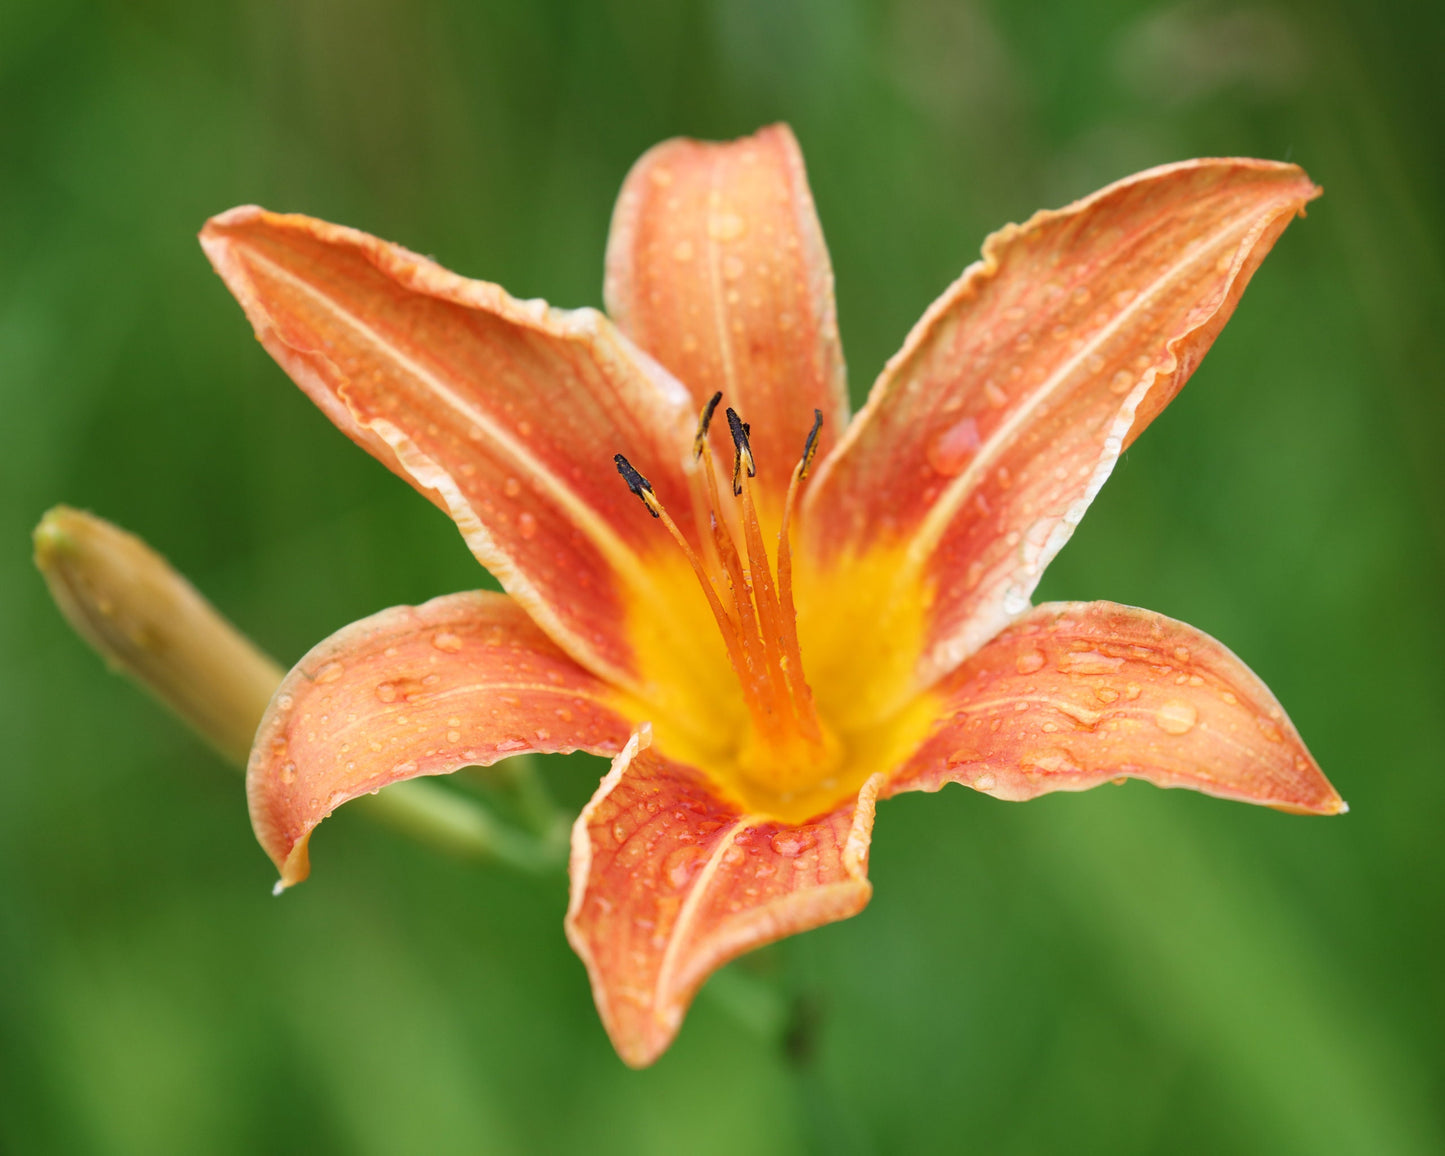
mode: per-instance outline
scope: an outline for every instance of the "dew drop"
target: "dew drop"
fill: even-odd
[[[1068,750],[1061,748],[1048,748],[1040,751],[1027,752],[1020,757],[1020,763],[1025,769],[1048,774],[1079,774],[1083,769]]]
[[[746,221],[736,213],[728,212],[720,212],[710,215],[708,220],[707,229],[709,236],[714,240],[721,242],[728,242],[738,239],[746,230]]]
[[[283,784],[289,785],[295,782],[297,770],[297,764],[293,761],[288,761],[282,765],[280,772],[280,777]]]
[[[458,743],[461,738],[461,734],[459,730],[453,729],[448,731],[446,736],[449,743]]]
[[[518,516],[517,527],[520,536],[525,539],[531,539],[535,537],[538,529],[536,518],[530,513],[524,512]]]
[[[1111,703],[1117,700],[1119,696],[1119,692],[1113,688],[1107,687],[1099,687],[1094,690],[1095,697],[1104,703]]]
[[[1125,659],[1104,654],[1091,650],[1079,652],[1069,652],[1062,655],[1057,659],[1057,665],[1061,671],[1074,674],[1105,674],[1114,672],[1124,665]]]
[[[796,856],[816,845],[816,833],[810,828],[781,829],[771,839],[772,849],[779,854],[790,857]]]
[[[344,666],[338,662],[331,662],[322,667],[315,675],[315,681],[319,683],[331,683],[339,680],[344,672]]]
[[[993,790],[996,785],[996,778],[991,772],[984,772],[975,778],[971,784],[977,791],[986,792]]]
[[[519,495],[521,491],[521,483],[514,477],[508,477],[503,484],[503,493],[508,497],[515,497]]]
[[[398,696],[396,685],[389,682],[384,682],[377,685],[375,692],[377,698],[384,703],[390,703],[395,701]]]
[[[290,710],[294,704],[293,696],[289,694],[281,694],[276,699],[276,705],[277,709],[284,712]]]
[[[672,886],[679,889],[687,885],[702,867],[706,856],[702,848],[695,845],[686,845],[677,848],[664,859],[662,870],[663,875]]]
[[[946,476],[952,476],[961,472],[977,451],[981,443],[976,421],[972,416],[965,416],[944,431],[929,443],[927,450],[927,461],[937,472]]]
[[[1039,670],[1044,666],[1046,661],[1044,655],[1037,650],[1028,650],[1020,654],[1016,660],[1016,668],[1020,674],[1030,674]]]
[[[447,631],[441,631],[432,636],[431,642],[434,647],[439,650],[450,653],[455,653],[461,650],[463,645],[461,638],[454,633]]]
[[[1190,702],[1175,699],[1167,701],[1157,709],[1154,720],[1157,727],[1170,735],[1183,735],[1191,730],[1197,722],[1197,709]]]

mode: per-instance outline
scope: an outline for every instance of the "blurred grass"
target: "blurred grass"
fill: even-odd
[[[1445,92],[1436,75],[1445,22],[1436,5],[1335,0],[1265,4],[753,0],[650,2],[0,0],[0,541],[0,721],[10,745],[0,783],[0,1150],[19,1153],[770,1152],[1432,1153],[1445,1150],[1442,763],[1445,400],[1437,343],[1445,297]],[[1124,461],[1040,595],[1135,601],[1194,623],[1224,639],[1271,683],[1354,810],[1345,820],[1312,822],[1134,786],[1014,807],[958,790],[892,801],[880,813],[869,911],[735,965],[793,1011],[783,1039],[703,997],[671,1054],[640,1075],[615,1061],[560,931],[566,887],[462,867],[340,818],[320,839],[315,880],[279,904],[247,826],[238,782],[69,636],[28,562],[29,526],[55,500],[88,507],[146,536],[274,654],[290,658],[353,617],[480,581],[449,523],[336,434],[260,351],[192,239],[206,215],[246,200],[333,218],[394,238],[455,268],[564,305],[596,304],[611,197],[634,156],[665,135],[733,136],[776,118],[798,130],[833,253],[855,397],[991,228],[1145,166],[1190,155],[1242,153],[1299,160],[1327,190],[1272,256],[1193,383]],[[598,766],[576,757],[549,772],[580,803]]]

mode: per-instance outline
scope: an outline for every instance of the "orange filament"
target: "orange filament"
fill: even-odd
[[[735,446],[733,491],[740,504],[734,512],[742,534],[741,549],[722,507],[707,433],[720,393],[704,408],[693,450],[701,465],[692,497],[703,553],[696,550],[656,497],[646,479],[621,455],[615,456],[619,473],[676,542],[692,568],[721,633],[752,724],[738,751],[738,769],[748,778],[783,794],[825,776],[842,758],[841,745],[819,718],[813,694],[805,678],[796,625],[789,531],[798,493],[815,450],[821,415],[817,414],[803,455],[790,478],[778,542],[776,578],[769,559],[752,492],[755,467],[748,439],[749,428],[731,408],[725,411]]]

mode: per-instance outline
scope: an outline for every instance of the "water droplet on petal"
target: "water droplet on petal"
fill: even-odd
[[[276,706],[279,711],[288,711],[294,706],[294,700],[292,695],[288,694],[281,694],[276,699]]]
[[[517,526],[520,536],[525,539],[531,539],[535,537],[538,528],[536,519],[531,513],[523,512],[518,517]]]
[[[1036,672],[1044,666],[1046,661],[1044,655],[1037,650],[1028,650],[1019,654],[1016,660],[1016,669],[1021,674],[1028,674]]]
[[[521,485],[518,479],[514,477],[508,477],[503,484],[503,493],[508,497],[515,497],[519,495],[521,491]]]
[[[1020,764],[1027,771],[1051,775],[1080,773],[1083,769],[1068,750],[1061,748],[1048,748],[1043,750],[1028,752],[1020,756]]]
[[[725,242],[736,240],[746,231],[746,222],[740,215],[730,212],[717,212],[709,216],[707,227],[708,234],[714,241]]]
[[[375,692],[377,698],[384,703],[390,703],[395,701],[398,695],[397,689],[394,683],[384,682],[377,685]]]
[[[344,672],[344,666],[338,662],[331,662],[323,666],[315,675],[315,681],[319,683],[331,683],[339,680]]]
[[[288,761],[281,766],[280,773],[280,777],[283,784],[289,785],[295,782],[297,770],[297,764],[293,761]]]
[[[1124,665],[1125,659],[1090,650],[1068,652],[1057,658],[1057,665],[1061,671],[1074,674],[1100,674],[1113,673]]]
[[[1156,725],[1166,733],[1173,735],[1183,735],[1192,729],[1197,721],[1197,710],[1194,705],[1185,700],[1168,700],[1157,709],[1154,720]]]
[[[433,636],[431,641],[434,647],[447,653],[455,653],[461,650],[463,645],[461,638],[454,633],[447,631],[440,631]]]
[[[704,864],[706,855],[703,849],[695,845],[684,845],[674,850],[665,858],[662,868],[662,874],[674,888],[682,888],[688,884]]]
[[[930,464],[937,472],[946,476],[952,476],[961,472],[977,451],[981,443],[976,421],[972,416],[965,416],[945,430],[930,442],[927,448],[927,458]]]
[[[771,840],[772,849],[779,854],[790,857],[797,856],[815,845],[817,840],[816,832],[809,828],[786,828],[777,832]]]

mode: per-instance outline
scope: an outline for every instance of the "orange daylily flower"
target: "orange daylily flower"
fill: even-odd
[[[669,140],[636,163],[618,200],[606,257],[606,316],[521,300],[353,229],[244,206],[210,220],[200,240],[270,353],[340,429],[447,512],[508,593],[466,592],[379,613],[321,642],[283,681],[258,732],[247,775],[252,823],[287,886],[307,876],[310,831],[343,802],[391,783],[529,752],[586,750],[615,759],[574,828],[567,935],[588,969],[600,1014],[623,1060],[645,1066],[668,1046],[694,993],[713,969],[755,946],[859,912],[872,893],[865,873],[876,800],[954,782],[1012,801],[1126,776],[1298,812],[1333,814],[1345,809],[1267,688],[1225,647],[1190,627],[1147,611],[1101,602],[1029,606],[1031,592],[1128,445],[1183,387],[1276,238],[1319,191],[1297,166],[1245,159],[1197,160],[1150,170],[988,238],[982,256],[925,314],[850,423],[827,253],[794,136],[781,125],[729,144]]]

